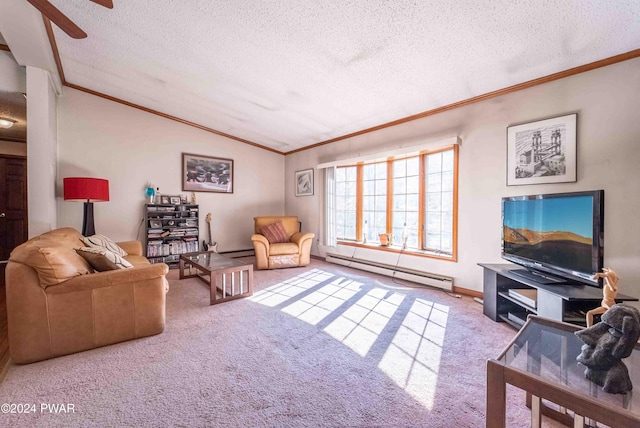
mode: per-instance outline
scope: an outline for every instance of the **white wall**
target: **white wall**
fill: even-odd
[[[38,68],[27,66],[27,91],[28,95],[27,110],[27,132],[28,138],[27,153],[29,233],[30,238],[55,228],[57,222],[55,192],[57,156],[57,130],[56,96],[48,72]]]
[[[250,237],[253,232],[253,217],[257,215],[284,214],[284,156],[255,147],[66,87],[59,101],[59,118],[58,139],[59,143],[58,188],[58,227],[71,226],[80,230],[82,226],[82,203],[62,200],[62,181],[65,176],[88,176],[108,179],[110,184],[110,202],[94,202],[95,226],[97,231],[118,240],[137,239],[144,241],[144,233],[139,229],[143,216],[144,192],[146,183],[150,182],[164,194],[177,195],[183,193],[181,185],[181,152],[234,159],[234,194],[197,192],[196,196],[201,212],[201,240],[206,237],[205,213],[212,212],[212,239],[218,242],[218,251],[227,251],[252,248]]]
[[[0,51],[0,91],[11,92],[26,92],[26,75],[25,68],[18,65],[10,52]]]
[[[328,161],[418,144],[422,142],[453,136],[461,137],[459,185],[458,263],[401,255],[399,265],[454,276],[456,286],[482,292],[482,269],[476,265],[480,262],[500,262],[501,216],[501,200],[502,196],[600,189],[605,189],[605,265],[617,271],[621,277],[621,292],[640,297],[640,193],[637,189],[640,181],[640,121],[637,116],[640,107],[640,58],[614,65],[378,131],[289,155],[286,160],[286,213],[298,214],[308,230],[316,233],[322,244],[323,172],[316,170],[315,195],[307,197],[294,197],[293,173]],[[509,125],[572,113],[578,112],[578,181],[574,183],[506,187],[506,129]],[[399,260],[396,254],[357,248],[356,257],[374,259],[394,264]],[[324,248],[316,242],[312,252],[323,255],[332,248]],[[337,251],[351,255],[355,248],[339,246]]]

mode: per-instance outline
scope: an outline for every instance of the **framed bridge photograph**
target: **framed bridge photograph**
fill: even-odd
[[[520,185],[557,183],[568,182],[575,182],[577,178],[576,166],[577,160],[577,113],[507,127],[507,186]]]

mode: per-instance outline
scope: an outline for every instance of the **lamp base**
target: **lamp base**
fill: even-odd
[[[94,220],[93,207],[93,202],[84,202],[84,214],[82,230],[82,236],[91,236],[95,234]]]

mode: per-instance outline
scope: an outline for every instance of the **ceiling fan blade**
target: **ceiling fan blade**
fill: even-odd
[[[71,37],[77,39],[87,38],[87,34],[54,6],[46,0],[26,0],[54,23],[62,30]]]
[[[107,8],[112,9],[113,9],[113,1],[111,0],[90,0],[93,1],[95,3]]]

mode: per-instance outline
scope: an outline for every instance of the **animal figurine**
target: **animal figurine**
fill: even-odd
[[[601,302],[601,306],[595,309],[588,311],[586,315],[586,319],[587,327],[591,327],[593,324],[593,316],[605,313],[610,307],[616,304],[615,299],[618,292],[617,284],[620,278],[614,271],[609,268],[603,268],[603,271],[595,274],[593,278],[595,279],[604,278],[603,299]]]
[[[605,392],[617,394],[624,394],[632,390],[633,386],[627,368],[621,359],[630,356],[640,336],[640,311],[634,307],[623,304],[614,304],[601,316],[601,322],[574,333],[585,343],[581,348],[581,352],[575,359],[586,367],[585,377],[603,388]]]

